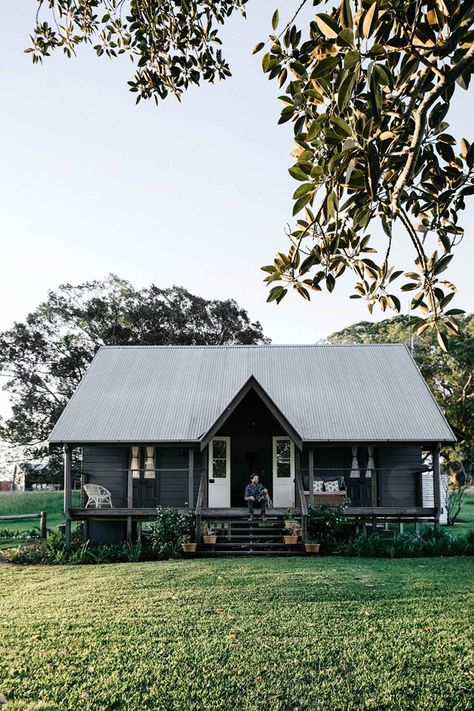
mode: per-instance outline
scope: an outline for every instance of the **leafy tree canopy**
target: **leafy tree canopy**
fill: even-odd
[[[399,316],[376,323],[362,321],[329,336],[328,340],[333,343],[386,343],[403,342],[413,347],[413,355],[423,375],[450,423],[462,431],[467,438],[454,449],[444,451],[445,459],[469,462],[474,456],[474,314],[462,318],[460,336],[452,341],[448,354],[438,344],[433,331],[425,331],[422,335],[414,337],[414,331],[408,316]]]
[[[207,300],[191,294],[182,287],[161,289],[154,285],[143,289],[136,289],[128,282],[112,275],[102,282],[94,281],[74,286],[67,284],[49,293],[47,300],[25,319],[0,335],[0,374],[6,378],[5,388],[10,394],[13,413],[11,418],[2,423],[0,434],[6,442],[27,447],[33,455],[42,446],[97,350],[102,345],[188,345],[253,344],[267,342],[259,322],[251,323],[247,313],[233,300]]]
[[[456,288],[444,275],[464,232],[458,220],[467,196],[474,193],[474,148],[467,139],[450,135],[447,119],[454,90],[468,88],[474,65],[474,6],[472,0],[295,0],[283,24],[275,10],[269,42],[260,42],[254,51],[266,50],[262,61],[263,71],[283,89],[280,123],[292,121],[296,146],[290,174],[299,184],[293,195],[296,225],[287,233],[292,246],[263,268],[270,288],[269,299],[280,302],[291,286],[304,298],[324,288],[331,292],[344,273],[352,272],[355,279],[353,298],[364,299],[370,308],[400,310],[399,290],[413,292],[411,308],[417,315],[418,333],[434,328],[441,348],[447,348],[447,334],[458,334],[461,311],[450,306]],[[138,65],[130,85],[138,100],[152,98],[157,102],[172,93],[179,98],[189,85],[226,77],[231,73],[221,53],[218,27],[236,10],[243,14],[247,0],[80,0],[38,0],[38,15],[28,51],[37,62],[58,48],[71,57],[80,43],[91,44],[98,56],[128,54]],[[394,226],[400,225],[414,256],[399,269],[392,264],[391,253]],[[323,6],[301,30],[297,23],[303,7]],[[386,239],[379,255],[371,230],[379,222]]]

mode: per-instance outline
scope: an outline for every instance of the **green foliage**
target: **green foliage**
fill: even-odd
[[[314,6],[325,5],[325,12],[317,12],[303,32],[295,23],[309,0],[295,0],[289,20],[282,27],[278,9],[272,13],[270,39],[255,46],[254,54],[268,46],[262,58],[262,70],[283,89],[280,123],[293,122],[296,147],[290,175],[302,184],[295,190],[293,214],[298,217],[288,253],[279,252],[272,264],[263,267],[270,290],[268,300],[280,303],[291,285],[305,300],[324,287],[332,293],[340,276],[352,270],[355,280],[353,298],[366,300],[370,312],[376,304],[383,310],[400,311],[401,305],[395,282],[404,274],[401,290],[414,292],[411,302],[419,331],[434,327],[440,347],[447,349],[447,334],[457,334],[460,310],[450,306],[456,288],[444,274],[465,231],[457,222],[467,197],[474,193],[474,146],[466,139],[449,134],[447,119],[455,89],[468,89],[474,65],[474,14],[469,0],[425,0],[418,2],[375,0],[312,1]],[[38,12],[28,51],[36,63],[58,48],[71,58],[80,44],[90,44],[98,56],[116,57],[123,54],[137,61],[135,77],[128,83],[138,100],[152,98],[157,102],[172,93],[179,99],[188,86],[229,76],[230,70],[222,56],[217,27],[238,10],[243,16],[247,0],[134,0],[125,4],[116,0],[38,0]],[[397,222],[404,228],[414,259],[398,269],[391,262],[392,233]],[[385,234],[385,248],[378,259],[369,228],[377,223]]]
[[[395,558],[438,556],[445,556],[474,555],[474,530],[466,531],[458,535],[453,535],[444,529],[436,530],[432,527],[426,527],[419,534],[415,532],[386,535],[376,533],[363,534],[342,545],[339,549],[339,553],[345,556]]]
[[[342,515],[345,506],[333,507],[323,505],[308,507],[308,511],[307,528],[309,541],[319,542],[321,546],[320,551],[323,554],[335,551],[342,540],[348,536],[348,527]]]
[[[465,434],[465,440],[454,448],[447,448],[442,453],[447,462],[460,460],[468,468],[473,459],[474,447],[474,433],[472,425],[474,421],[474,315],[470,314],[461,319],[461,336],[451,339],[448,354],[441,348],[433,331],[425,330],[421,335],[415,335],[408,316],[399,316],[376,323],[359,322],[327,337],[333,343],[413,343],[413,354],[422,374],[449,422]]]
[[[121,0],[38,0],[36,25],[31,36],[31,46],[24,51],[31,54],[34,63],[40,62],[58,48],[69,58],[75,55],[80,44],[91,45],[98,56],[112,58],[127,54],[137,66],[133,79],[128,82],[131,91],[137,95],[137,100],[153,98],[156,103],[171,94],[179,98],[191,84],[199,85],[202,80],[212,82],[230,76],[230,69],[219,48],[221,43],[216,26],[221,25],[237,10],[244,16],[246,0],[162,0],[132,0],[126,4]]]
[[[0,567],[0,596],[2,691],[12,708],[40,708],[43,704],[50,709],[172,711],[187,709],[194,711],[265,711],[343,709],[347,711],[471,711],[472,697],[469,681],[472,670],[472,641],[466,612],[472,602],[472,561],[466,558],[385,560],[334,558],[166,561],[158,564],[47,568]]]
[[[157,516],[146,532],[143,532],[143,544],[96,544],[84,539],[82,532],[78,530],[73,533],[69,550],[66,548],[64,536],[56,530],[51,531],[45,540],[37,544],[29,544],[7,551],[7,557],[12,563],[53,565],[64,564],[90,564],[128,562],[136,562],[146,560],[160,560],[179,557],[181,553],[181,543],[187,540],[194,540],[195,528],[195,516],[192,510],[181,513],[176,509],[168,508],[164,509],[160,508],[157,512]]]
[[[446,334],[457,334],[460,311],[449,306],[456,288],[444,275],[465,230],[458,223],[458,213],[464,209],[466,197],[474,193],[474,146],[449,134],[446,120],[456,85],[467,90],[474,67],[474,16],[471,3],[458,0],[389,3],[384,0],[364,0],[360,3],[343,0],[316,14],[304,33],[294,23],[305,2],[279,34],[272,33],[262,63],[264,73],[284,87],[280,123],[293,122],[296,147],[290,175],[301,184],[295,191],[293,215],[298,215],[297,224],[289,236],[292,243],[288,253],[279,252],[272,264],[263,267],[270,290],[268,301],[282,301],[290,285],[304,298],[324,287],[332,293],[338,279],[349,270],[356,276],[353,298],[365,300],[371,312],[376,303],[383,309],[401,310],[395,283],[403,273],[402,291],[414,291],[410,308],[419,314],[416,320],[419,333],[434,327],[440,347],[447,349]],[[413,251],[414,265],[405,270],[395,269],[391,261],[392,230],[398,221],[403,227]],[[374,240],[367,230],[377,222],[385,233],[385,252],[376,260]]]
[[[151,525],[147,535],[154,550],[160,558],[177,558],[181,551],[181,543],[194,540],[195,530],[195,517],[194,512],[190,509],[183,513],[173,508],[159,508],[155,520]]]
[[[50,532],[47,538],[39,543],[23,545],[4,551],[7,560],[13,563],[25,565],[61,565],[65,564],[80,565],[85,565],[128,562],[135,562],[156,559],[166,557],[157,553],[151,546],[125,543],[117,544],[93,544],[89,540],[85,540],[79,531],[73,533],[69,550],[66,549],[64,535],[55,530]]]
[[[49,293],[47,300],[21,322],[0,334],[0,374],[7,378],[5,388],[10,395],[13,414],[0,428],[0,434],[5,441],[26,447],[33,457],[44,451],[44,443],[100,345],[195,345],[250,344],[266,342],[259,322],[251,323],[246,311],[240,308],[234,300],[206,300],[191,294],[181,287],[161,289],[152,284],[149,288],[136,289],[128,282],[110,274],[104,282],[94,281],[74,286],[67,284]],[[61,467],[59,452],[50,461],[50,468],[58,473]]]

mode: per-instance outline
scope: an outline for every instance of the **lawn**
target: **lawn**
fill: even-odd
[[[9,701],[4,709],[72,709],[186,711],[268,710],[277,711],[449,710],[472,710],[474,658],[469,633],[473,609],[473,560],[466,558],[400,560],[288,559],[209,560],[75,567],[27,568],[0,566],[0,690]]]
[[[51,529],[63,523],[64,523],[63,504],[63,491],[27,491],[25,492],[0,492],[0,516],[32,513],[47,512],[47,526]],[[0,521],[0,530],[27,532],[34,528],[39,526],[39,519],[32,519],[30,520],[8,521]],[[78,492],[73,492],[73,497],[78,497]],[[0,537],[0,546],[3,540]]]

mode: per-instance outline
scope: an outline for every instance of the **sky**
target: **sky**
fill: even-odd
[[[291,195],[296,185],[286,172],[292,161],[292,125],[277,126],[280,107],[277,87],[262,74],[259,55],[253,57],[250,50],[269,33],[274,4],[264,0],[249,2],[247,22],[236,15],[223,30],[224,54],[231,64],[232,79],[190,90],[179,104],[172,96],[158,107],[143,102],[137,106],[126,85],[133,68],[129,61],[99,59],[85,48],[74,61],[58,53],[38,67],[24,51],[34,22],[36,0],[2,0],[0,143],[0,211],[2,244],[0,270],[0,330],[22,319],[60,283],[80,283],[114,273],[140,287],[154,283],[161,287],[180,285],[207,299],[235,298],[275,343],[312,343],[360,319],[378,320],[387,316],[378,312],[371,319],[363,302],[347,299],[352,287],[348,279],[331,295],[318,293],[309,304],[293,293],[278,306],[266,303],[267,290],[259,267],[272,261],[276,251],[289,249],[283,228],[291,219]],[[474,294],[471,283],[474,246],[469,238],[474,215],[473,200],[462,220],[467,233],[449,276],[460,288],[455,305],[474,311]],[[459,91],[449,118],[454,135],[469,138],[474,106],[472,94]],[[410,248],[401,232],[394,248],[395,257],[402,262],[411,257]],[[279,10],[288,7],[288,16],[297,3],[282,0]],[[3,393],[0,412],[8,403]]]

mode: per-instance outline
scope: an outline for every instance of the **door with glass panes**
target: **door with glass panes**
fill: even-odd
[[[155,508],[157,499],[156,490],[156,472],[155,451],[155,447],[140,447],[136,446],[131,448],[130,457],[130,468],[132,472],[133,490],[133,507],[138,508]]]
[[[230,478],[231,474],[230,467],[230,437],[216,437],[209,442],[209,448],[208,505],[212,508],[226,508],[230,507]]]
[[[295,503],[295,461],[294,442],[288,437],[273,437],[273,507],[280,508],[294,507]]]

